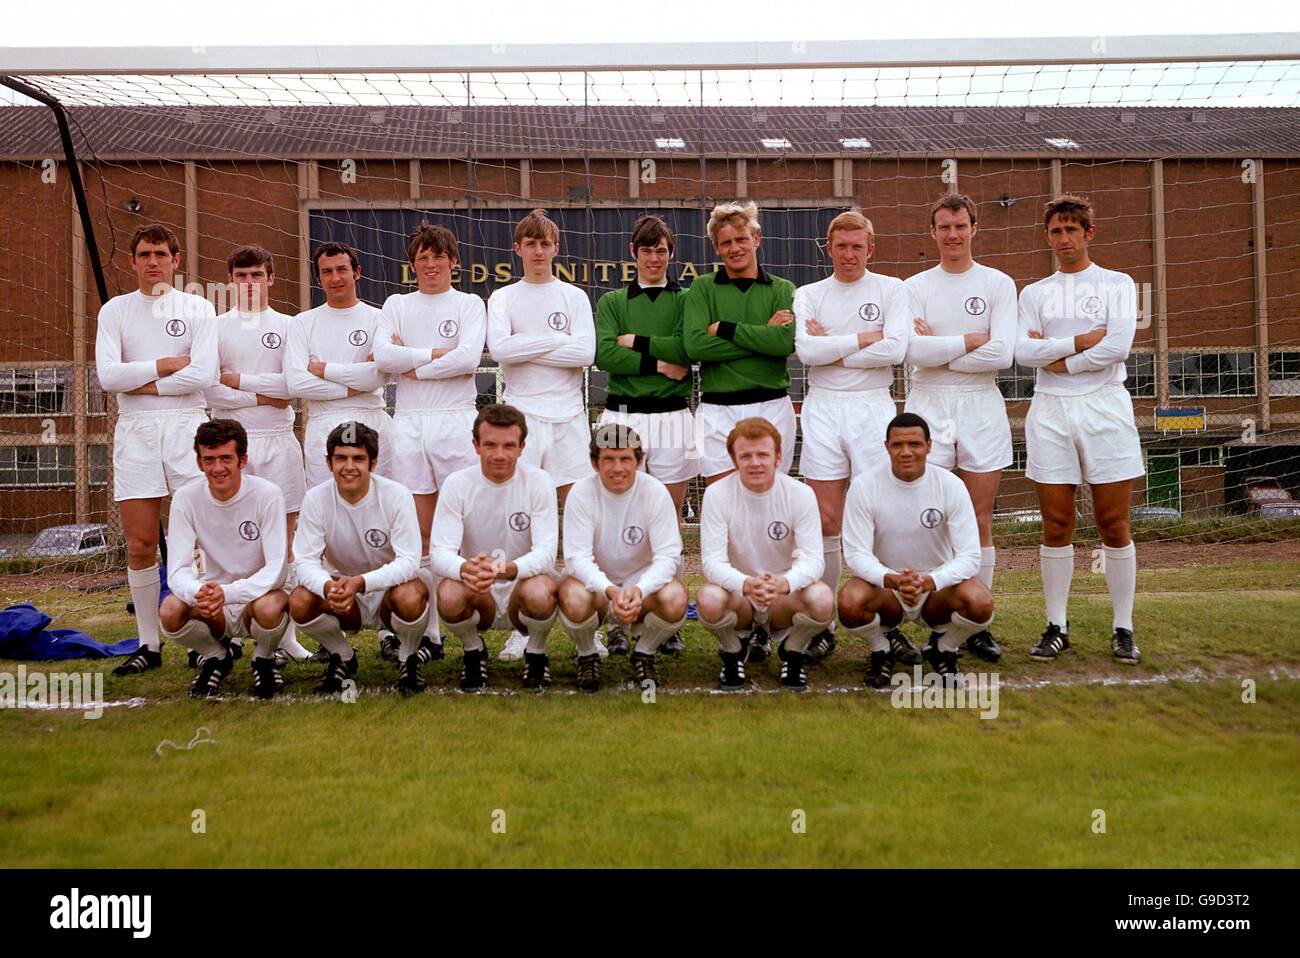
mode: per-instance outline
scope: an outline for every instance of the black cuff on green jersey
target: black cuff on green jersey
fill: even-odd
[[[719,337],[729,341],[734,341],[737,327],[737,323],[727,322],[719,322],[717,332]]]
[[[646,375],[657,373],[657,365],[658,361],[652,356],[647,354],[642,356],[639,369],[639,374]]]
[[[635,351],[647,356],[650,355],[650,336],[636,335],[632,347]]]

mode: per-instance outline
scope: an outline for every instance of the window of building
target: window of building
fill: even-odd
[[[1300,351],[1275,351],[1269,353],[1269,395],[1273,397],[1300,396]]]
[[[1224,464],[1224,446],[1204,446],[1196,448],[1180,450],[1180,466],[1192,468],[1222,468]]]
[[[1156,395],[1155,368],[1155,358],[1153,353],[1131,353],[1126,362],[1126,376],[1125,385],[1131,397],[1139,399],[1154,399]]]
[[[51,445],[0,446],[0,488],[32,488],[76,485],[74,448],[69,445]]]
[[[1248,396],[1254,395],[1256,391],[1254,357],[1251,352],[1171,352],[1169,356],[1169,382],[1170,396],[1182,398]]]
[[[71,367],[49,367],[45,368],[0,368],[0,416],[33,416],[74,415],[75,373]],[[93,369],[87,372],[87,415],[102,415],[106,413],[105,396]]]

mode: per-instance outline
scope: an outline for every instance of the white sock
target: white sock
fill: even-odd
[[[159,567],[156,563],[146,569],[127,569],[127,580],[133,604],[141,646],[157,651],[161,649],[159,610],[161,587],[159,577]]]
[[[1113,628],[1123,628],[1132,631],[1132,613],[1134,602],[1136,579],[1136,545],[1131,541],[1126,546],[1115,548],[1103,545],[1104,571],[1105,579],[1111,596],[1113,608]]]
[[[870,651],[888,651],[890,647],[890,642],[885,636],[885,631],[878,613],[869,622],[854,628],[845,627],[845,632],[865,640]]]
[[[676,569],[675,580],[684,582],[684,555],[679,555],[676,564]]]
[[[968,637],[986,629],[992,621],[992,616],[985,622],[979,624],[954,613],[949,624],[940,635],[938,646],[941,651],[955,651]]]
[[[573,622],[561,610],[559,617],[564,630],[576,647],[579,655],[586,656],[596,653],[595,634],[600,624],[600,616],[594,612],[588,619],[581,622]]]
[[[347,640],[341,625],[337,617],[328,613],[322,613],[311,621],[297,624],[300,630],[324,647],[330,654],[338,655],[345,661],[350,660],[354,652]]]
[[[430,618],[429,606],[426,605],[421,615],[412,621],[404,620],[394,612],[391,616],[391,621],[394,633],[399,639],[399,648],[398,652],[399,662],[404,662],[408,657],[417,653],[422,639],[425,634]]]
[[[1066,631],[1068,599],[1074,568],[1074,550],[1073,543],[1065,546],[1055,547],[1040,545],[1040,563],[1048,622],[1058,625],[1062,631]]]
[[[468,618],[457,622],[443,620],[443,624],[453,636],[460,640],[464,651],[484,650],[485,646],[482,636],[478,629],[479,621],[479,612],[475,609]]]
[[[436,606],[436,590],[437,580],[432,571],[429,555],[424,553],[421,558],[418,576],[427,586],[429,596],[428,609],[428,622],[424,634],[435,645],[441,644],[441,637],[439,631],[439,623]]]
[[[518,618],[526,626],[528,638],[526,652],[535,654],[547,652],[547,638],[557,616],[554,612],[546,619],[535,619],[526,615],[521,611]]]
[[[278,647],[284,650],[292,658],[297,661],[303,661],[309,658],[311,653],[297,641],[296,628],[291,618],[282,637],[281,638]]]
[[[821,580],[830,587],[834,594],[838,594],[843,565],[841,536],[823,536],[822,540],[825,566]]]
[[[700,617],[700,624],[717,637],[722,651],[732,653],[738,653],[741,649],[741,642],[736,627],[738,617],[734,611],[728,611],[717,623],[711,623]]]
[[[259,658],[271,658],[277,648],[282,645],[284,637],[291,622],[290,617],[287,610],[276,625],[269,629],[263,629],[254,617],[250,617],[249,630],[255,642],[255,656]]]
[[[633,627],[633,634],[637,641],[634,648],[636,652],[653,656],[662,643],[682,628],[686,620],[685,617],[676,622],[670,623],[661,618],[654,613],[647,613],[643,621]]]
[[[786,650],[794,652],[801,652],[805,651],[812,637],[829,628],[832,620],[820,621],[815,620],[801,612],[797,612],[793,615],[791,628],[785,640]]]
[[[213,636],[206,622],[194,616],[174,632],[162,631],[168,640],[173,641],[206,657],[224,658],[229,649]]]
[[[991,592],[996,560],[996,548],[993,546],[981,547],[981,560],[977,577]]]

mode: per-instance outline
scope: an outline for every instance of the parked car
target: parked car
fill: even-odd
[[[1140,505],[1134,507],[1131,512],[1132,520],[1155,521],[1175,521],[1182,517],[1179,509],[1171,507],[1148,505]]]
[[[1267,476],[1249,476],[1244,481],[1248,512],[1261,518],[1272,519],[1300,518],[1300,504],[1292,496],[1275,478]]]
[[[101,523],[83,523],[49,527],[41,531],[28,545],[0,552],[0,558],[16,558],[21,557],[34,558],[67,557],[75,558],[107,554],[109,550],[108,541],[108,525]]]

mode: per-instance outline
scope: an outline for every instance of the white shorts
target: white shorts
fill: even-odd
[[[700,403],[696,411],[697,435],[701,458],[701,472],[706,478],[733,471],[735,466],[727,452],[727,437],[736,423],[743,419],[754,417],[764,418],[774,425],[782,436],[782,445],[779,470],[788,474],[793,462],[797,426],[792,402],[788,396],[761,402],[737,405],[724,405],[712,403]]]
[[[903,618],[899,624],[906,622],[919,622],[925,624],[921,614],[924,606],[926,602],[932,593],[926,592],[915,606],[908,605],[897,590],[890,590],[894,595],[903,610]]]
[[[116,424],[113,445],[114,501],[164,498],[189,482],[202,476],[194,447],[195,433],[199,425],[209,419],[204,411],[196,409],[120,413]]]
[[[556,487],[568,485],[593,473],[593,468],[590,461],[589,448],[591,432],[586,412],[565,422],[546,422],[526,414],[527,434],[524,450],[520,461],[543,470],[548,474]]]
[[[897,413],[896,405],[886,388],[858,391],[839,391],[813,387],[807,394],[800,410],[800,425],[802,436],[800,471],[805,478],[816,480],[834,480],[851,478],[888,460],[884,445],[885,430],[888,423]]]
[[[245,471],[274,483],[284,494],[286,513],[297,513],[300,509],[306,487],[302,447],[292,430],[287,428],[282,430],[248,431],[248,463]]]
[[[641,468],[665,484],[683,482],[700,475],[700,458],[696,439],[695,420],[689,409],[655,413],[632,413],[606,408],[599,421],[600,426],[609,423],[630,427],[640,437],[646,454]]]
[[[513,630],[515,627],[508,614],[509,601],[515,589],[519,584],[519,579],[514,580],[500,580],[492,585],[491,592],[495,607],[495,619],[489,627],[480,627],[479,631]],[[558,582],[560,575],[552,569],[542,574],[548,574]]]
[[[364,408],[348,408],[339,410],[328,416],[313,415],[308,419],[304,441],[305,472],[306,486],[310,488],[333,478],[326,461],[326,444],[329,433],[342,422],[358,421],[376,430],[379,435],[379,457],[374,471],[378,474],[391,477],[392,451],[390,447],[392,419],[384,409]]]
[[[930,426],[932,449],[926,462],[950,470],[957,468],[967,472],[995,472],[1006,468],[1013,463],[1012,438],[1005,400],[995,384],[972,386],[913,386],[906,399],[905,410],[922,416]]]
[[[452,472],[478,464],[479,460],[473,446],[473,425],[476,415],[475,408],[462,409],[397,411],[390,434],[392,454],[392,471],[389,475],[417,495],[429,495],[438,491]]]
[[[1082,480],[1094,485],[1133,479],[1145,474],[1139,436],[1135,423],[1131,398],[1122,383],[1112,383],[1082,396],[1064,396],[1041,393],[1034,394],[1025,424],[1027,455],[1026,477],[1038,483],[1076,485]]]

